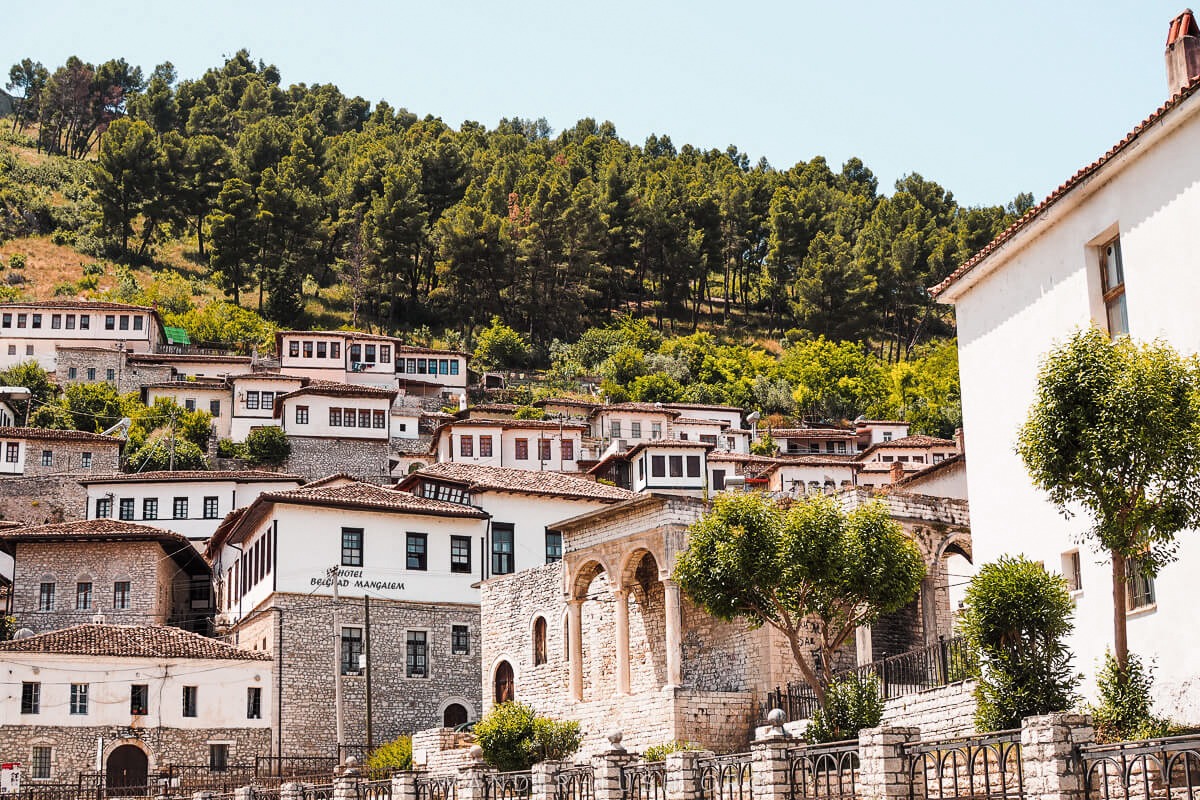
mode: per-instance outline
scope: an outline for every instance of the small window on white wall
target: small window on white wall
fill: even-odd
[[[1129,327],[1126,303],[1123,264],[1119,236],[1101,246],[1100,253],[1101,284],[1106,314],[1106,319],[1109,335],[1113,337],[1129,334]]]
[[[1073,550],[1062,554],[1062,573],[1066,581],[1068,590],[1072,592],[1082,591],[1081,570],[1081,564],[1080,555],[1078,550]]]

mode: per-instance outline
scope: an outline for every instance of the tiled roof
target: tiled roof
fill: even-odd
[[[234,380],[248,380],[252,379],[261,380],[285,380],[303,383],[309,379],[305,377],[292,375],[281,373],[268,373],[250,372],[229,375],[227,379]]]
[[[1052,206],[1091,177],[1126,149],[1134,145],[1138,138],[1155,127],[1172,111],[1181,105],[1200,89],[1200,80],[1196,80],[1172,97],[1133,129],[1122,139],[1099,158],[1081,169],[1047,196],[1041,203],[1028,211],[939,283],[930,289],[931,294],[936,297],[977,267],[992,254],[1040,217]]]
[[[11,439],[27,439],[43,441],[66,441],[98,443],[120,445],[120,438],[84,431],[26,427],[0,427],[0,438]]]
[[[475,518],[486,518],[486,514],[472,507],[418,496],[405,492],[364,483],[351,483],[337,486],[308,486],[286,491],[263,493],[259,499],[263,501],[407,513],[421,515]]]
[[[126,521],[103,518],[34,526],[25,526],[0,530],[0,541],[52,541],[105,540],[150,540],[187,542],[186,538],[171,531]]]
[[[846,439],[855,438],[857,434],[852,430],[824,428],[798,428],[784,429],[770,430],[771,438],[803,438],[826,439]]]
[[[430,348],[407,345],[396,345],[396,353],[413,354],[421,354],[450,355],[461,356],[465,358],[469,358],[470,354],[465,352],[446,349]]]
[[[151,307],[109,302],[85,300],[42,300],[38,301],[0,303],[0,308],[51,308],[97,310],[136,311],[154,311],[157,315],[157,310]]]
[[[708,425],[718,425],[724,428],[731,427],[728,420],[711,419],[707,418],[679,417],[674,424],[679,425],[695,424]]]
[[[962,465],[966,456],[960,453],[945,458],[941,461],[932,464],[918,471],[910,473],[905,477],[885,487],[884,490],[902,490],[907,486],[939,473],[956,465]]]
[[[407,488],[415,487],[420,478],[444,479],[468,485],[473,491],[487,490],[614,502],[632,499],[634,492],[567,474],[545,471],[534,471],[447,462],[442,462],[426,467],[402,480],[398,485]]]
[[[226,355],[196,354],[152,353],[131,353],[127,356],[129,361],[150,363],[165,362],[243,363],[248,364],[252,362],[252,357],[234,354]]]
[[[197,470],[177,471],[154,471],[139,473],[123,473],[85,477],[78,480],[81,485],[112,483],[216,481],[265,482],[294,482],[301,485],[304,481],[301,476],[264,470]]]
[[[319,380],[313,380],[303,386],[284,395],[279,399],[284,400],[292,397],[306,395],[314,395],[344,397],[392,397],[396,396],[396,390],[373,386],[357,384],[350,384]]]
[[[680,416],[681,412],[669,408],[662,404],[642,402],[624,402],[622,403],[616,403],[600,405],[596,406],[592,413],[597,414],[609,411],[631,411],[659,413],[674,417]]]
[[[567,421],[501,418],[488,419],[484,418],[475,418],[473,419],[459,419],[445,423],[442,427],[456,427],[469,426],[536,429],[556,429],[560,428],[579,429],[588,429],[586,423]]]
[[[169,626],[114,625],[91,623],[51,631],[22,639],[0,642],[0,652],[40,653],[156,659],[169,658],[269,661],[272,657],[268,652],[241,649],[210,638]]]
[[[230,388],[224,379],[203,378],[195,380],[175,380],[142,384],[142,388],[174,389],[185,390],[189,389],[196,390],[228,392]]]
[[[664,403],[663,407],[671,409],[698,410],[711,410],[732,411],[741,412],[742,408],[733,406],[687,403],[676,403]]]
[[[957,443],[953,440],[927,436],[922,434],[916,434],[888,441],[876,442],[858,454],[857,460],[866,461],[869,455],[880,449],[887,448],[928,449],[935,447],[956,447]]]
[[[814,465],[847,466],[854,468],[860,468],[855,455],[851,454],[840,455],[834,454],[817,454],[798,455],[781,454],[778,459],[779,466],[796,465]]]
[[[601,403],[582,399],[558,397],[559,398],[551,398],[535,401],[533,405],[539,407],[543,407],[547,405],[553,405],[574,406],[586,408],[592,408],[601,405]]]

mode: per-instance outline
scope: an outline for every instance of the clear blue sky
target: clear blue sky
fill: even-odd
[[[468,118],[492,126],[503,116],[545,117],[557,132],[585,116],[614,122],[621,136],[638,144],[651,132],[670,135],[676,145],[725,148],[729,143],[780,168],[822,154],[835,166],[854,154],[862,158],[889,192],[896,177],[913,170],[940,182],[966,204],[1004,203],[1025,189],[1040,199],[1082,165],[1094,159],[1167,98],[1163,52],[1169,20],[1183,9],[1182,0],[1097,0],[1086,3],[1059,0],[860,2],[628,2],[428,0],[413,2],[226,0],[133,2],[61,0],[10,4],[4,13],[0,63],[6,66],[28,55],[52,68],[73,53],[92,63],[121,56],[149,71],[159,62],[172,60],[182,78],[195,77],[239,48],[279,67],[285,83],[335,83],[346,93],[441,117],[455,127]]]

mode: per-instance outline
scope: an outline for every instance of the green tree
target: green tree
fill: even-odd
[[[126,398],[122,397],[112,385],[107,383],[69,384],[57,400],[38,409],[31,415],[29,424],[34,427],[59,428],[67,427],[77,430],[91,432],[101,432],[110,428],[126,416]]]
[[[256,268],[260,245],[257,214],[257,200],[250,184],[236,177],[225,181],[207,218],[212,245],[209,260],[218,284],[227,296],[232,297],[234,305],[240,305],[241,292],[251,286]]]
[[[1047,355],[1041,364],[1035,401],[1020,432],[1017,448],[1035,485],[1044,490],[1063,515],[1069,517],[1081,508],[1093,521],[1083,535],[1107,554],[1111,563],[1115,659],[1123,671],[1128,662],[1126,582],[1137,569],[1151,576],[1175,558],[1178,532],[1200,525],[1200,363],[1195,356],[1182,357],[1166,342],[1138,343],[1124,336],[1111,340],[1095,327],[1079,331]]]
[[[875,676],[852,673],[834,680],[828,688],[825,706],[814,714],[809,727],[805,732],[805,739],[811,743],[820,743],[856,739],[860,730],[878,726],[883,715],[883,701],[878,680]]]
[[[1073,603],[1062,576],[1050,575],[1040,564],[1021,557],[1003,557],[996,562],[985,564],[969,585],[965,598],[967,608],[958,622],[970,648],[979,655],[981,672],[976,692],[977,701],[976,724],[982,732],[1018,727],[1023,717],[1063,710],[1071,706],[1079,677],[1071,670],[1071,654],[1064,640],[1073,628]]]
[[[691,599],[713,616],[728,621],[743,619],[753,627],[769,624],[785,636],[801,673],[825,706],[826,690],[832,679],[836,653],[859,627],[905,606],[915,598],[925,571],[920,551],[880,503],[864,505],[846,514],[832,498],[810,495],[786,510],[758,493],[718,494],[711,511],[689,529],[688,548],[677,561],[674,575]],[[819,669],[803,642],[813,626],[822,661]]]
[[[560,721],[537,715],[531,707],[520,703],[508,702],[493,706],[474,726],[473,732],[487,762],[503,771],[527,770],[535,763],[546,760],[568,760],[578,749],[582,740],[579,723],[572,721]]]
[[[30,392],[30,398],[26,400],[14,400],[11,404],[20,423],[29,424],[31,409],[37,409],[51,402],[57,392],[57,388],[50,378],[50,374],[36,362],[31,360],[16,365],[0,372],[0,385],[27,388]]]
[[[282,429],[276,426],[264,426],[253,430],[248,434],[244,443],[245,457],[248,462],[254,465],[266,465],[277,466],[282,464],[290,454],[290,442]]]
[[[529,344],[522,335],[495,317],[490,326],[482,331],[477,340],[473,358],[482,369],[515,369],[525,364],[530,354]]]
[[[242,308],[234,303],[216,301],[180,314],[167,314],[164,318],[165,324],[185,328],[193,341],[236,343],[266,351],[274,348],[277,326],[252,310]]]
[[[129,240],[133,233],[133,222],[154,203],[159,200],[160,182],[163,166],[163,154],[153,130],[146,123],[139,120],[121,119],[110,125],[101,140],[98,157],[93,170],[95,197],[101,213],[101,228],[107,234],[115,238],[123,255],[129,255]]]

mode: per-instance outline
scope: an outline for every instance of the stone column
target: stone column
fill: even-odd
[[[920,729],[916,727],[878,727],[860,730],[859,737],[860,774],[858,785],[860,800],[909,800],[910,794],[914,798],[924,797],[924,781],[913,783],[910,779],[908,758],[903,753],[903,745],[920,739]]]
[[[530,800],[556,800],[556,777],[559,770],[570,766],[569,762],[553,760],[547,760],[533,765],[531,769],[531,793]]]
[[[773,709],[768,715],[769,726],[762,737],[751,743],[752,762],[751,766],[753,791],[755,800],[789,800],[791,793],[790,771],[791,767],[790,751],[800,743],[782,728],[786,716],[781,710]]]
[[[302,788],[300,784],[295,782],[281,783],[280,790],[280,800],[302,800]],[[201,798],[194,798],[194,800],[201,800]]]
[[[1084,770],[1074,757],[1077,746],[1094,741],[1094,730],[1090,716],[1063,712],[1025,718],[1022,723],[1020,739],[1024,789],[1027,800],[1084,800]]]
[[[347,769],[342,773],[335,776],[333,788],[333,800],[357,800],[360,778],[356,769]],[[246,800],[252,800],[251,797]]]
[[[710,757],[714,754],[710,751],[682,751],[669,754],[665,758],[666,781],[666,800],[699,800],[699,771],[697,767],[697,761],[702,757]]]
[[[682,685],[682,629],[680,587],[674,580],[668,578],[662,580],[665,598],[665,626],[667,686],[672,688]]]
[[[594,773],[594,800],[623,800],[622,768],[637,760],[637,755],[625,750],[621,743],[623,737],[620,731],[614,731],[608,735],[610,746],[608,750],[592,757],[591,762]]]
[[[484,786],[484,776],[497,771],[482,761],[482,751],[478,745],[473,745],[470,750],[471,761],[467,764],[459,767],[456,785],[456,794],[457,800],[483,800],[485,795]]]
[[[630,665],[628,604],[629,590],[623,587],[612,589],[615,600],[615,608],[616,676],[616,694],[621,695],[628,695],[630,690]]]
[[[569,680],[569,693],[572,700],[580,702],[583,698],[583,681],[581,613],[583,600],[571,598],[567,605],[568,616]]]
[[[417,795],[416,784],[416,779],[419,773],[409,770],[398,770],[391,775],[392,800],[416,800]],[[287,800],[281,796],[280,800]]]
[[[249,786],[239,787],[234,789],[234,800],[253,800],[253,787]]]

